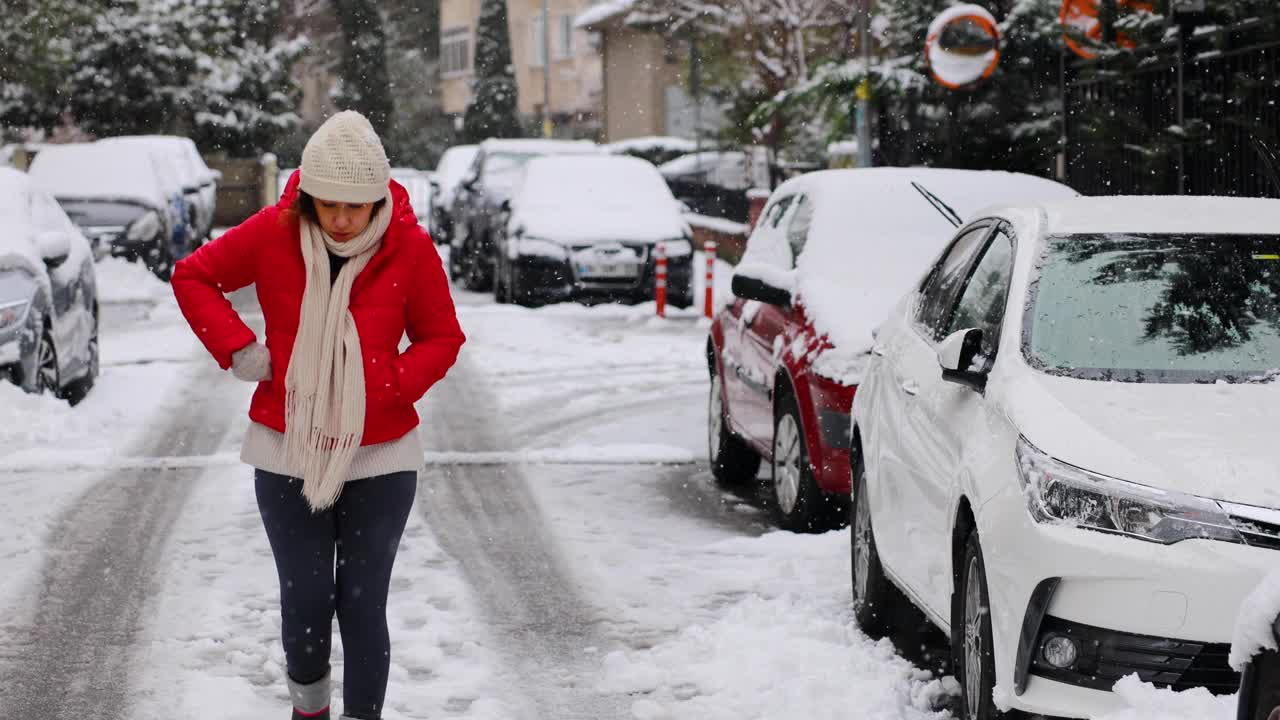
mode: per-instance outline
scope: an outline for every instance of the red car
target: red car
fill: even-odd
[[[1077,194],[1069,188],[1045,179],[1015,173],[905,168],[820,171],[794,178],[773,191],[732,280],[735,299],[714,318],[706,349],[711,379],[708,413],[709,458],[715,479],[728,485],[756,480],[762,458],[771,464],[763,492],[780,528],[814,533],[841,525],[846,519],[851,474],[849,465],[850,409],[868,354],[875,350],[874,329],[928,267],[965,217],[990,205],[1053,200]]]

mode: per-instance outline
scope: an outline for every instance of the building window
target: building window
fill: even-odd
[[[571,59],[574,55],[574,41],[575,29],[573,25],[574,16],[566,14],[559,17],[558,30],[558,35],[556,49],[556,59],[560,60]]]
[[[545,27],[544,18],[541,14],[532,16],[530,24],[530,65],[534,67],[541,67],[545,65],[546,61],[546,48],[544,44],[545,35],[544,34]]]
[[[441,72],[445,75],[456,75],[468,72],[471,67],[471,48],[470,29],[465,27],[444,30],[441,35]]]

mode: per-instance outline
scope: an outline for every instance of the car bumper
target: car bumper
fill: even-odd
[[[1224,661],[1241,601],[1280,558],[1275,550],[1208,540],[1188,540],[1168,546],[1059,525],[1038,524],[1031,519],[1021,493],[1011,488],[992,498],[979,511],[978,523],[988,581],[998,686],[1013,709],[1057,717],[1081,718],[1121,708],[1121,701],[1100,678],[1119,677],[1131,672],[1162,685],[1229,683]],[[1053,632],[1069,634],[1075,630],[1081,657],[1072,672],[1051,672],[1040,651]],[[1043,591],[1046,583],[1055,585],[1050,593]]]
[[[655,298],[655,272],[652,260],[647,261],[636,278],[598,280],[580,277],[569,261],[547,257],[522,255],[512,260],[514,271],[519,274],[521,290],[532,298],[543,301],[598,300],[628,300],[640,302]],[[668,299],[672,304],[683,305],[691,304],[693,299],[692,278],[692,257],[688,256],[668,259]]]

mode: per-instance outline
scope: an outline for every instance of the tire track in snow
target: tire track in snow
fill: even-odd
[[[582,598],[529,489],[523,470],[517,466],[492,467],[459,465],[430,468],[421,476],[419,508],[445,548],[459,563],[488,619],[493,636],[506,653],[512,682],[532,703],[531,714],[519,720],[596,720],[631,716],[628,698],[600,694],[591,685],[603,654],[607,644],[602,613]],[[482,379],[463,361],[451,371],[449,378],[434,388],[426,406],[424,433],[430,447],[455,451],[498,451],[506,449],[502,429],[493,422],[500,414]]]

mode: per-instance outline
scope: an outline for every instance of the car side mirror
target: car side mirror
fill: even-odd
[[[943,380],[967,386],[980,393],[985,392],[986,383],[989,370],[975,366],[975,361],[980,359],[983,331],[975,327],[955,332],[943,340],[938,350],[938,361],[942,369]]]
[[[67,260],[71,250],[69,238],[65,232],[53,231],[45,231],[38,234],[36,239],[37,247],[41,257],[49,268],[53,268],[59,266]]]
[[[792,296],[790,291],[771,284],[763,279],[739,273],[735,273],[732,279],[731,288],[734,295],[749,300],[753,300],[776,306],[787,307],[791,306]]]

